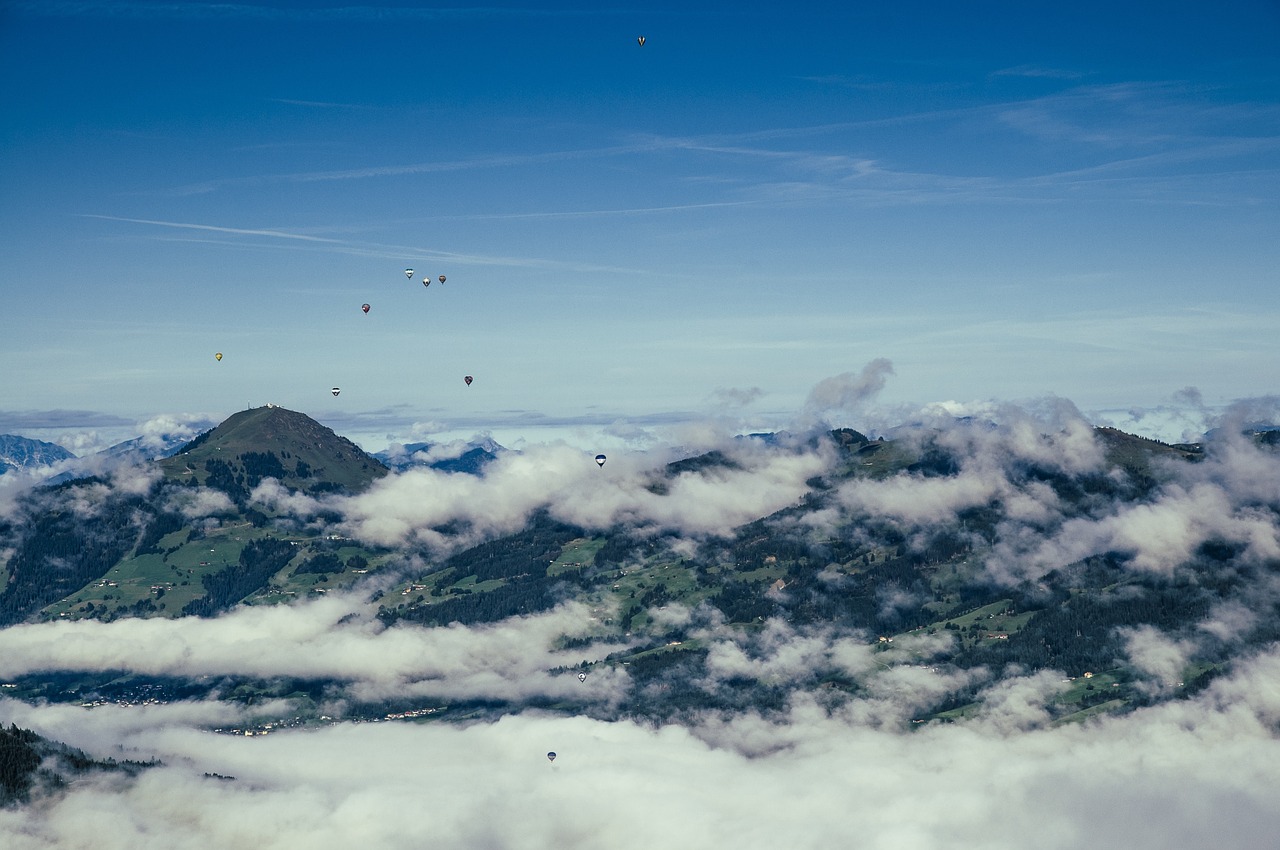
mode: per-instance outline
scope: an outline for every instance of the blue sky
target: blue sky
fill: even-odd
[[[1273,2],[1100,4],[954,3],[706,4],[486,4],[51,2],[0,3],[0,431],[39,435],[120,427],[158,415],[222,416],[271,401],[309,414],[369,444],[488,429],[509,441],[542,427],[627,430],[720,415],[745,428],[786,426],[816,383],[886,357],[894,366],[880,405],[1064,396],[1099,418],[1177,404],[1195,386],[1208,406],[1280,390],[1280,6]]]

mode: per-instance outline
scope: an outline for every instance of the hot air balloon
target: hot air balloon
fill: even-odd
[[[469,375],[464,377],[464,381],[466,385],[470,386],[473,381],[473,377]]]
[[[556,752],[548,752],[547,755],[548,760],[554,762],[557,756]]]
[[[368,303],[364,303],[361,308],[363,312],[367,314],[370,310],[371,309],[369,304]]]
[[[406,277],[410,279],[412,278],[414,271],[412,268],[406,268],[405,271]]]
[[[637,39],[639,46],[644,46],[647,37],[641,36]]]
[[[605,464],[607,457],[603,454],[598,454],[595,458],[595,462],[601,467]]]
[[[221,352],[217,352],[216,354],[215,352],[215,360],[219,361],[223,358],[223,354]]]
[[[584,672],[580,672],[578,675],[579,682],[584,682],[588,675]]]
[[[441,275],[438,277],[438,281],[442,284],[446,281],[446,277],[445,275]]]
[[[431,281],[431,277],[424,277],[422,281],[424,287],[429,287]]]
[[[333,387],[331,391],[334,397],[338,396],[340,392],[340,388],[338,387]]]

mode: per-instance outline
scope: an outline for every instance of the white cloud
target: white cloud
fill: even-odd
[[[212,735],[185,724],[206,722],[203,705],[136,715],[141,721],[121,723],[132,712],[20,706],[22,724],[47,733],[74,732],[79,746],[119,736],[126,749],[101,755],[162,758],[167,766],[147,771],[137,782],[82,781],[40,806],[0,811],[0,839],[15,850],[49,847],[148,848],[389,846],[574,848],[859,847],[881,850],[946,847],[964,850],[1027,845],[1056,850],[1122,846],[1139,850],[1245,850],[1269,845],[1280,824],[1280,741],[1268,727],[1279,704],[1280,658],[1272,653],[1199,698],[1084,724],[1017,732],[1051,687],[1034,678],[1016,681],[988,702],[1013,722],[930,725],[908,733],[875,728],[800,700],[782,722],[746,715],[683,728],[525,714],[479,725],[350,724],[251,738]],[[13,717],[14,703],[0,703],[5,722]],[[205,772],[237,777],[232,782],[204,777]]]
[[[1194,642],[1187,640],[1175,640],[1150,625],[1119,630],[1125,642],[1125,651],[1130,663],[1137,673],[1146,678],[1138,684],[1141,690],[1151,696],[1172,694],[1182,682],[1183,673],[1195,648]]]
[[[587,635],[592,625],[588,609],[575,603],[542,614],[471,628],[456,624],[441,628],[387,627],[365,615],[359,599],[335,596],[285,607],[243,607],[219,618],[123,619],[107,623],[89,620],[13,626],[0,632],[0,676],[13,677],[46,670],[125,670],[142,674],[174,676],[234,675],[267,678],[283,676],[330,679],[349,683],[349,694],[360,699],[380,699],[393,694],[447,698],[481,698],[520,701],[537,696],[570,697],[604,703],[616,701],[628,686],[626,673],[610,666],[592,674],[590,689],[582,689],[575,676],[550,674],[547,670],[601,657],[607,650],[587,647],[566,652],[551,646],[561,635]]]
[[[983,692],[981,699],[983,706],[980,722],[1004,734],[1047,726],[1052,718],[1047,707],[1053,698],[1067,689],[1069,683],[1064,683],[1060,674],[1055,671],[1042,671],[1028,676],[1009,676],[995,683]]]
[[[311,517],[322,509],[323,503],[315,498],[299,491],[288,488],[281,484],[279,480],[274,478],[263,478],[249,494],[249,501],[281,513],[303,518]]]
[[[1260,616],[1258,612],[1251,609],[1237,599],[1216,604],[1211,610],[1209,618],[1197,624],[1197,628],[1224,642],[1230,642],[1238,639],[1252,630],[1259,623]],[[1263,588],[1266,592],[1266,596],[1275,599],[1277,596],[1275,584]]]
[[[899,475],[883,480],[854,479],[840,486],[838,492],[840,501],[846,508],[863,514],[892,518],[911,525],[934,525],[953,520],[957,511],[986,504],[998,496],[1012,491],[999,472],[993,475],[962,471],[958,476],[929,478],[913,475]]]
[[[847,372],[822,380],[811,389],[801,414],[801,430],[806,430],[826,421],[826,417],[833,414],[846,416],[859,411],[884,388],[889,375],[894,374],[893,364],[887,359],[877,358],[866,365],[859,373]]]
[[[162,472],[158,467],[150,464],[141,464],[135,465],[131,464],[117,467],[111,470],[109,477],[109,485],[117,493],[128,495],[145,495],[162,477]]]
[[[799,685],[813,680],[833,667],[831,655],[843,641],[834,643],[823,633],[799,634],[783,620],[771,618],[760,632],[744,635],[732,632],[709,644],[705,665],[708,677],[713,682],[736,678],[751,678],[765,683]]]
[[[1067,520],[1058,531],[1045,538],[1030,537],[1031,544],[1009,541],[998,545],[991,565],[997,570],[1035,577],[1091,556],[1113,551],[1125,554],[1132,569],[1171,577],[1204,543],[1218,539],[1242,545],[1241,563],[1256,563],[1280,557],[1280,533],[1274,517],[1261,511],[1241,509],[1233,503],[1230,492],[1210,484],[1194,484],[1188,489],[1172,483],[1152,503],[1117,504],[1113,512],[1100,517],[1080,517]]]
[[[190,488],[183,487],[172,490],[168,495],[167,508],[179,512],[189,519],[193,519],[225,513],[234,510],[234,504],[228,496],[221,491],[203,487]]]
[[[535,510],[546,509],[558,519],[589,529],[603,529],[622,523],[650,529],[696,535],[727,534],[738,525],[785,507],[807,493],[806,481],[823,468],[821,456],[764,448],[748,441],[723,446],[737,466],[682,473],[666,484],[666,493],[653,492],[654,466],[660,467],[665,455],[612,454],[604,468],[598,467],[590,455],[564,445],[533,446],[519,453],[506,453],[487,466],[482,476],[413,469],[381,479],[362,495],[329,502],[346,516],[345,529],[353,536],[382,546],[418,541],[442,547],[520,530]],[[471,530],[456,539],[437,529],[454,522],[464,522]]]
[[[214,426],[218,423],[206,415],[188,414],[165,414],[142,421],[138,425],[139,436],[145,446],[151,449],[160,449],[168,447],[176,441],[189,441],[202,432]]]

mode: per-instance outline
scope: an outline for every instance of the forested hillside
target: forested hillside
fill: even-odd
[[[34,792],[53,793],[67,786],[68,782],[87,774],[99,772],[116,772],[132,776],[156,764],[151,762],[96,760],[79,750],[46,739],[36,733],[11,724],[7,730],[0,725],[0,806],[27,801]]]

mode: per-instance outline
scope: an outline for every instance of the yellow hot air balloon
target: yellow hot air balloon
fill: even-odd
[[[217,352],[216,354],[215,352],[215,359],[220,362],[223,357],[223,355],[221,352]]]

